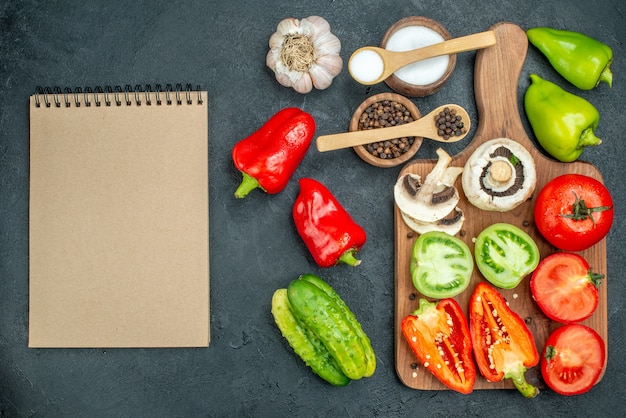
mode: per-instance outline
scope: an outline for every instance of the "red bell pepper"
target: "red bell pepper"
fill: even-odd
[[[360,250],[366,240],[366,234],[363,228],[357,224],[329,190],[322,184],[314,179],[303,178],[299,180],[300,192],[295,201],[292,213],[297,230],[317,264],[321,267],[330,267],[340,263],[344,263],[353,266],[359,265],[362,261],[355,258],[355,254]]]
[[[470,323],[470,331],[474,353],[480,373],[490,382],[498,382],[505,378],[511,378],[516,388],[527,398],[532,398],[539,394],[538,389],[525,380],[525,370],[538,364],[539,356],[533,336],[522,318],[508,306],[503,296],[493,287],[485,282],[480,282],[476,287],[471,297],[469,309]]]
[[[275,114],[264,125],[251,135],[238,142],[232,150],[232,157],[236,168],[242,172],[244,179],[234,194],[238,198],[243,198],[252,190],[259,187],[269,194],[274,194],[283,190],[296,169],[304,157],[311,143],[315,130],[315,121],[311,115],[297,108],[285,108]]]
[[[447,298],[436,302],[430,302],[425,299],[420,299],[418,309],[403,319],[401,326],[403,334],[410,347],[421,363],[438,379],[449,388],[463,394],[472,393],[476,377],[476,370],[472,357],[472,345],[466,318],[457,301],[451,298]]]

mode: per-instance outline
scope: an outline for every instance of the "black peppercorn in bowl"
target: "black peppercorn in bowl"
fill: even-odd
[[[421,115],[416,105],[407,97],[394,93],[380,93],[366,99],[355,111],[351,119],[349,130],[354,131],[372,129],[380,129],[412,122],[419,119]],[[418,151],[423,141],[422,137],[417,136],[413,137],[405,137],[379,141],[368,144],[353,147],[358,156],[366,162],[374,166],[386,168],[400,165],[412,158]]]
[[[400,69],[385,80],[387,85],[396,92],[409,97],[422,97],[430,95],[441,89],[452,73],[456,65],[456,54],[451,54],[414,63]],[[402,19],[393,24],[385,33],[379,47],[395,51],[405,51],[415,49],[451,39],[451,35],[445,27],[435,20],[420,16],[411,16]]]

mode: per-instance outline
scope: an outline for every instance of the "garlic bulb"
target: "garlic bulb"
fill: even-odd
[[[276,32],[271,35],[269,42],[270,49],[266,58],[266,65],[274,71],[277,80],[282,86],[293,87],[298,93],[308,93],[314,87],[320,90],[325,89],[330,86],[334,77],[342,71],[343,62],[339,54],[341,47],[340,40],[331,32],[329,23],[320,16],[311,16],[300,20],[292,18],[283,19],[277,26]]]

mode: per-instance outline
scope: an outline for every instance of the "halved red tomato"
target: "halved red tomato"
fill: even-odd
[[[543,237],[557,248],[567,251],[582,251],[597,243],[608,234],[613,221],[614,213],[612,197],[606,187],[599,181],[589,176],[578,174],[564,174],[549,181],[541,190],[537,196],[534,211],[534,217],[537,228]]]
[[[598,288],[604,275],[593,272],[588,263],[581,255],[573,253],[564,253],[558,252],[550,255],[543,259],[533,273],[530,282],[530,287],[533,298],[541,310],[551,319],[563,323],[580,322],[590,317],[596,310],[599,300]]]
[[[606,359],[605,343],[598,333],[591,328],[580,324],[569,324],[557,329],[547,339],[541,359],[541,373],[546,384],[555,392],[566,396],[582,394],[590,390],[598,381],[604,367]]]

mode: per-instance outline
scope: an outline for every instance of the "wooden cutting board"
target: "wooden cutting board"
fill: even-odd
[[[561,163],[547,158],[538,151],[527,135],[521,122],[517,99],[518,82],[528,48],[527,38],[522,28],[510,23],[499,23],[492,27],[497,37],[496,45],[477,52],[475,67],[475,92],[479,121],[475,136],[466,149],[454,157],[452,166],[463,166],[474,150],[487,140],[503,137],[513,139],[526,147],[534,158],[537,169],[537,184],[535,195],[551,179],[564,173],[580,173],[603,181],[597,168],[586,162]],[[400,326],[402,319],[416,309],[421,296],[413,286],[410,273],[411,251],[417,236],[406,226],[396,205],[394,212],[395,242],[395,353],[396,371],[402,382],[412,388],[424,390],[448,390],[433,375],[418,362],[401,333]],[[465,212],[464,234],[457,234],[473,251],[472,239],[486,227],[497,222],[506,222],[521,228],[534,238],[540,250],[542,258],[554,252],[555,248],[541,237],[535,226],[533,216],[534,198],[506,213],[483,211],[470,204],[463,193],[459,178],[456,183],[462,198],[458,206]],[[535,338],[537,348],[540,353],[549,334],[561,325],[548,319],[539,309],[531,298],[528,275],[514,290],[500,290],[512,309],[524,318]],[[600,289],[600,304],[594,315],[583,323],[597,331],[608,344],[607,307],[607,288],[604,283]],[[580,253],[595,271],[607,275],[606,253],[606,239],[591,248]],[[414,160],[402,168],[400,175],[408,172],[420,174],[424,179],[434,166],[437,160]],[[484,280],[476,267],[469,288],[456,298],[467,315],[469,299],[476,283]],[[487,382],[478,371],[475,389],[509,389],[514,387],[510,379],[497,383]],[[529,383],[542,387],[538,365],[526,372]]]

